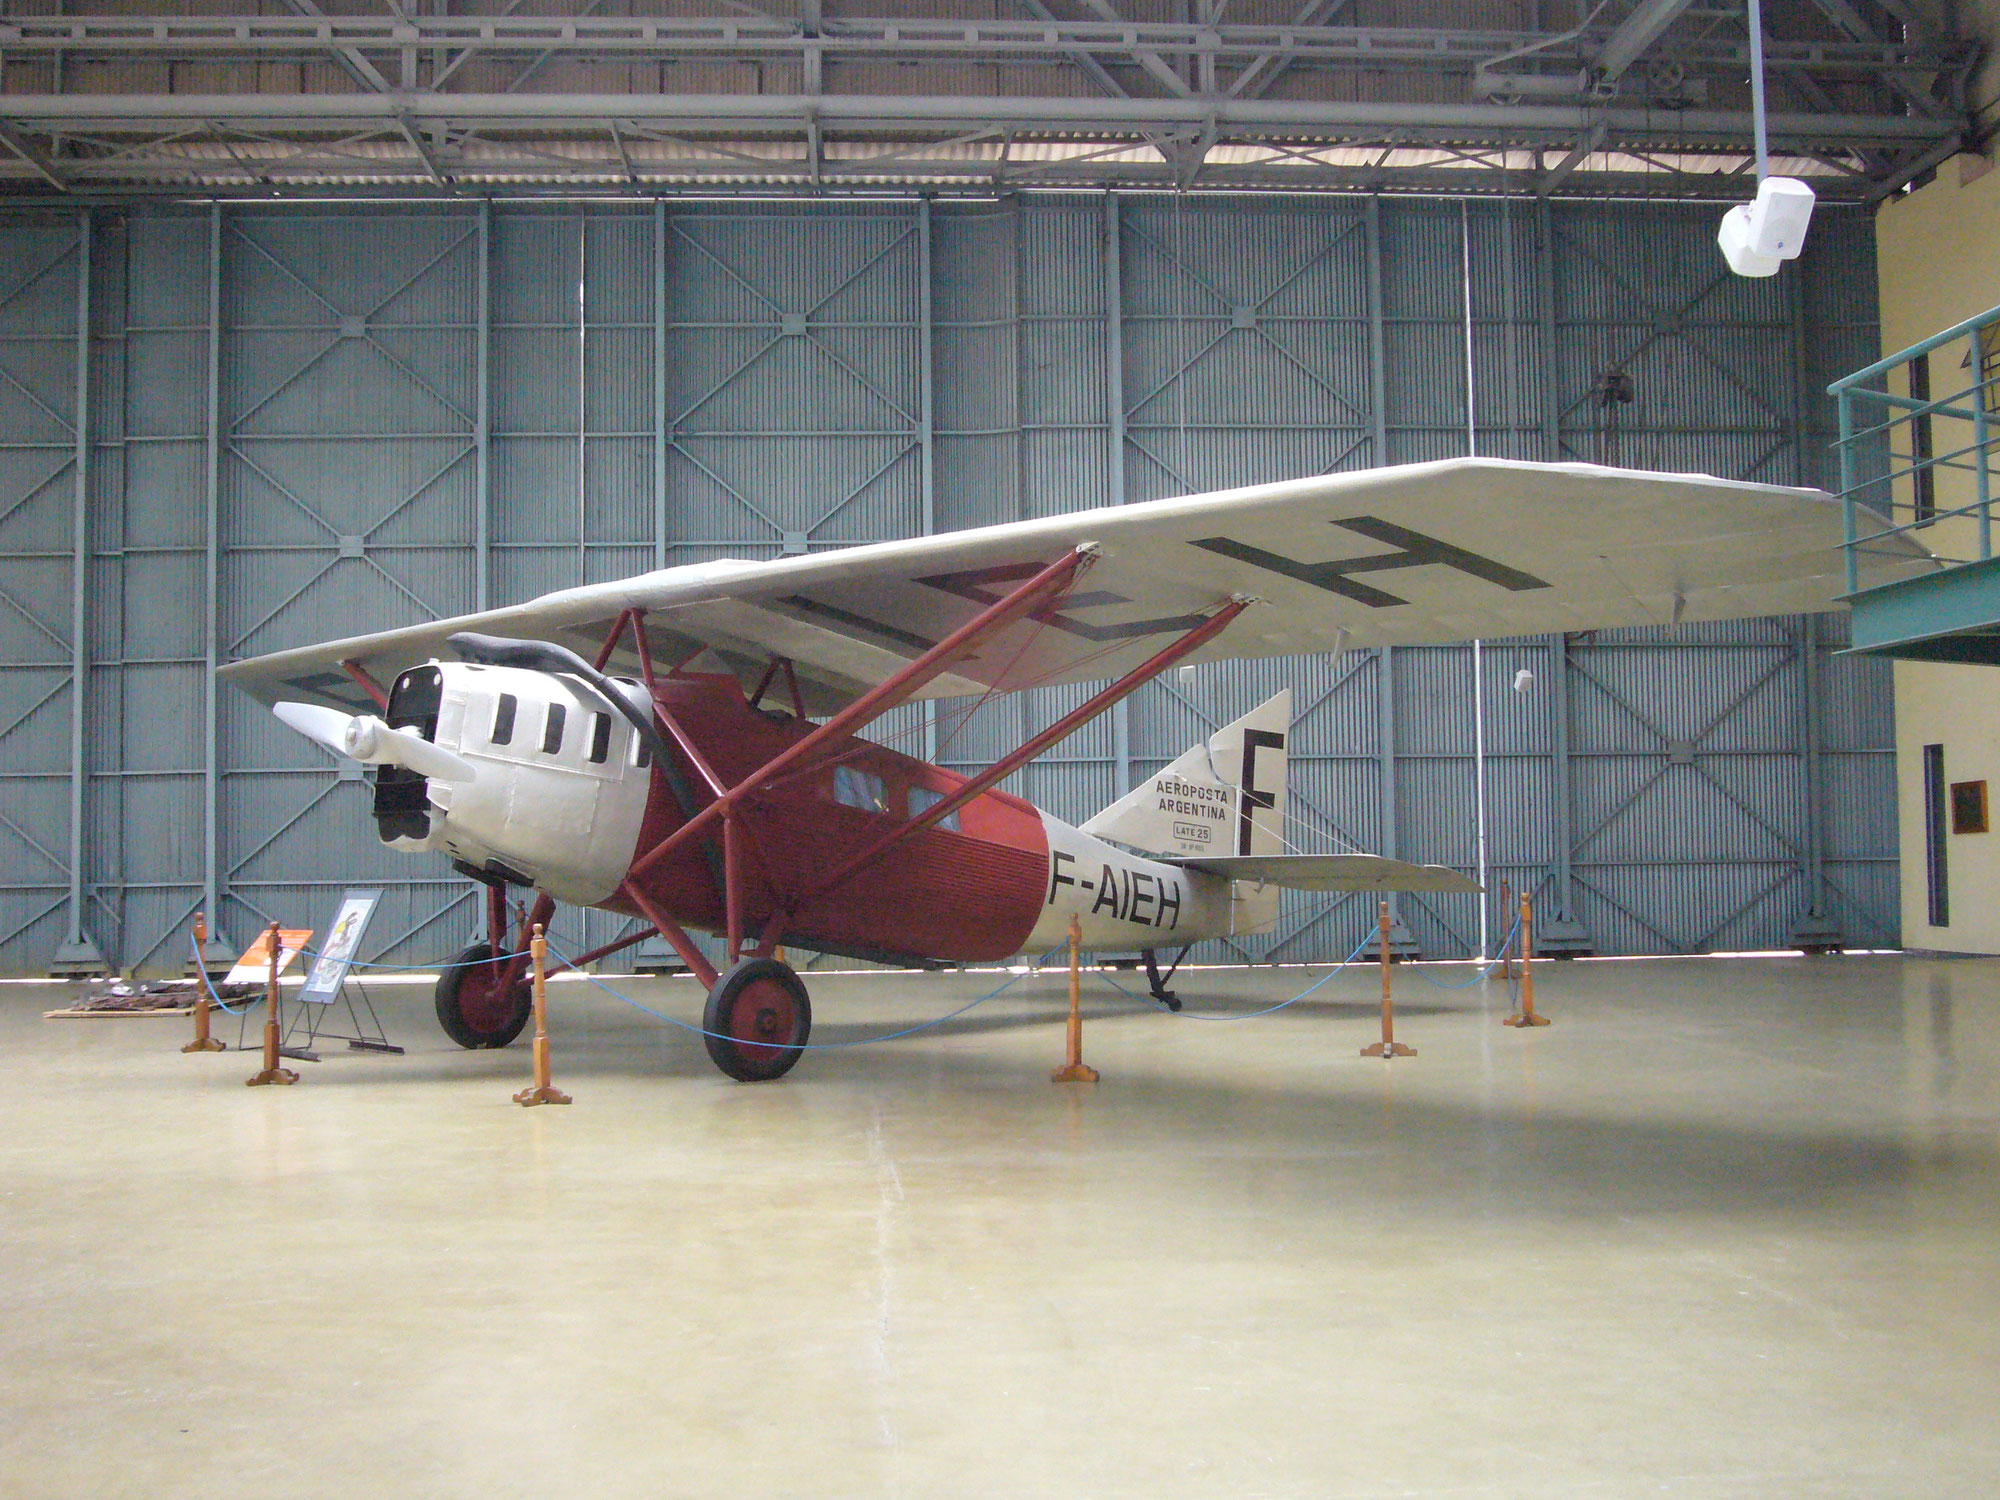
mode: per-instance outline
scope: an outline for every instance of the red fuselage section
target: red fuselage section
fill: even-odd
[[[828,888],[828,879],[871,844],[968,779],[880,745],[848,737],[740,802],[742,920],[748,933],[762,932],[780,909],[788,912],[778,941],[818,951],[896,962],[913,960],[993,961],[1020,951],[1045,902],[1049,870],[1048,841],[1041,815],[1030,802],[1000,791],[985,791],[940,825],[913,831],[851,876]],[[744,782],[815,728],[812,722],[749,704],[734,677],[680,673],[658,679],[654,694],[664,716],[671,716],[726,786]],[[719,823],[635,878],[642,895],[683,926],[715,931],[726,925]],[[637,850],[640,860],[715,798],[704,780],[676,750],[682,794],[677,794],[664,767],[655,766]],[[645,914],[621,892],[602,905],[637,917]]]

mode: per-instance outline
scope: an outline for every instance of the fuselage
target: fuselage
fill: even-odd
[[[879,744],[849,738],[743,801],[743,922],[756,933],[784,910],[781,941],[791,946],[880,960],[990,961],[1061,944],[1074,916],[1086,947],[1107,951],[1167,947],[1253,929],[1260,913],[1223,879],[1137,854],[1082,832],[1017,796],[991,789],[933,826],[913,831],[843,881],[828,880],[880,837],[962,786],[967,778]],[[694,838],[635,877],[634,864],[715,798],[712,789],[684,755],[659,765],[632,726],[580,680],[543,672],[445,662],[412,669],[395,683],[386,718],[455,752],[476,770],[471,782],[427,779],[396,766],[378,768],[375,810],[382,839],[403,850],[443,852],[476,878],[536,887],[559,900],[641,916],[629,887],[684,926],[718,932],[726,923],[720,868],[721,837]],[[749,703],[732,675],[679,673],[657,680],[657,707],[679,726],[725,786],[741,783],[815,728],[809,720]],[[642,684],[615,683],[641,709],[652,706]]]

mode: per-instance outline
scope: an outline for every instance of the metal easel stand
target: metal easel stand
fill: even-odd
[[[320,1061],[315,1049],[321,1040],[342,1040],[350,1050],[404,1055],[405,1048],[388,1042],[385,1030],[363,984],[350,974],[342,983],[339,1002],[345,1006],[350,1020],[351,1031],[339,1031],[328,1028],[326,1022],[334,1007],[333,1002],[321,1003],[306,1002],[299,1005],[288,1030],[283,1055],[309,1061]],[[361,1018],[363,1011],[368,1018],[365,1024]],[[304,1036],[298,1037],[302,1024]]]

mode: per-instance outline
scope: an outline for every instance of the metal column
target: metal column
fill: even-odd
[[[1393,690],[1393,647],[1377,647],[1378,667],[1378,743],[1382,854],[1390,859],[1400,858],[1398,834],[1395,777],[1395,710]],[[1392,894],[1391,901],[1393,911],[1395,898]]]
[[[1567,635],[1557,634],[1550,639],[1548,671],[1552,785],[1551,793],[1552,899],[1535,912],[1535,950],[1550,956],[1594,954],[1595,947],[1587,931],[1576,918],[1573,902],[1573,864],[1574,842],[1570,732],[1570,667]]]
[[[1791,346],[1791,408],[1792,484],[1805,486],[1813,482],[1806,471],[1806,435],[1808,428],[1808,396],[1806,380],[1809,346],[1805,323],[1803,287],[1804,261],[1800,259],[1791,275],[1784,278],[1787,296]]]
[[[1119,198],[1107,192],[1104,202],[1103,292],[1105,324],[1104,374],[1108,445],[1107,504],[1125,504],[1125,472],[1126,418],[1123,374],[1122,247]],[[1121,698],[1113,707],[1111,724],[1117,795],[1122,796],[1132,786],[1129,701]]]
[[[918,436],[920,471],[921,520],[923,535],[935,533],[935,501],[934,319],[932,277],[932,211],[929,199],[919,200],[918,235],[919,273],[919,425]]]
[[[1366,201],[1365,228],[1367,279],[1368,360],[1372,438],[1371,467],[1382,467],[1388,463],[1386,433],[1386,382],[1379,203],[1379,196],[1371,194]],[[1383,660],[1383,671],[1386,678],[1387,656]]]
[[[588,264],[588,213],[580,209],[577,224],[577,276],[575,294],[577,322],[575,411],[577,420],[575,514],[577,526],[577,585],[582,586],[589,582],[587,543],[588,526],[587,469],[588,387],[587,286]]]
[[[1119,198],[1107,192],[1104,202],[1104,231],[1105,377],[1108,435],[1108,503],[1118,505],[1125,503],[1125,475],[1126,417],[1123,372],[1122,247]]]
[[[668,540],[668,514],[667,483],[669,436],[666,363],[668,330],[667,233],[665,201],[655,198],[652,213],[652,286],[653,308],[652,390],[653,466],[653,562],[656,569],[667,566]]]
[[[1794,926],[1788,943],[1809,952],[1843,948],[1846,940],[1841,924],[1830,909],[1825,871],[1825,801],[1821,747],[1824,737],[1820,669],[1818,614],[1797,616],[1795,635],[1801,684],[1801,753],[1803,764],[1803,874],[1806,887],[1806,911]]]
[[[491,400],[490,377],[491,355],[491,202],[482,199],[477,218],[477,316],[475,450],[476,557],[475,562],[475,610],[484,611],[490,607],[491,575]]]
[[[77,977],[106,971],[105,959],[84,928],[85,801],[88,776],[85,752],[85,734],[89,692],[88,596],[90,540],[89,495],[89,453],[92,415],[90,402],[92,309],[91,278],[93,245],[91,212],[86,208],[77,216],[73,478],[70,672],[69,883],[67,931],[51,962],[51,974]]]
[[[935,455],[935,388],[932,206],[928,199],[919,199],[918,230],[918,363],[919,407],[918,437],[921,529],[925,536],[936,532]],[[938,753],[939,737],[936,699],[926,699],[923,704],[925,760],[934,761]]]
[[[1488,885],[1489,862],[1483,678],[1483,641],[1475,638],[1471,644],[1472,697],[1474,748],[1476,878],[1481,887]],[[1465,199],[1460,198],[1461,264],[1466,432],[1468,457],[1477,457],[1477,384],[1475,354],[1469,208]],[[1490,946],[1490,898],[1483,894],[1478,900],[1478,958],[1484,963]]]
[[[219,854],[219,721],[216,678],[220,649],[220,473],[222,450],[220,379],[221,351],[223,212],[220,203],[210,204],[208,272],[208,339],[206,364],[205,527],[204,747],[204,862],[203,905],[210,945],[204,959],[227,955],[231,946],[224,933],[220,903]]]
[[[1552,219],[1547,197],[1536,197],[1537,257],[1543,398],[1543,461],[1555,462],[1561,459],[1560,417],[1561,409],[1557,387],[1559,364],[1556,345],[1557,336]]]

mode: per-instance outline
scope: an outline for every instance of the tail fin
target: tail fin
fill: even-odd
[[[1196,858],[1282,854],[1287,780],[1287,741],[1291,718],[1291,692],[1287,688],[1183,754],[1152,778],[1081,825],[1086,833],[1123,843],[1149,853]]]

